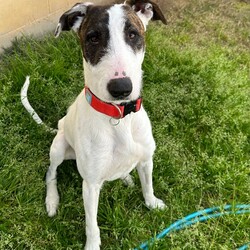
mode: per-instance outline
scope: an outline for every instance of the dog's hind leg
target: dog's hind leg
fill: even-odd
[[[128,186],[129,187],[133,187],[134,186],[134,182],[132,177],[129,173],[126,177],[120,179],[123,181],[124,185]]]
[[[145,162],[142,162],[138,164],[137,169],[140,179],[142,188],[143,195],[145,200],[146,206],[151,209],[157,208],[159,209],[163,209],[166,207],[165,206],[164,202],[156,197],[155,197],[153,189],[152,174],[153,167],[153,163],[152,159],[149,160]]]
[[[50,166],[47,172],[46,177],[47,194],[46,195],[46,207],[48,215],[49,216],[51,217],[55,215],[59,202],[59,196],[57,188],[57,181],[56,177],[57,173],[57,167],[62,163],[64,159],[74,158],[74,152],[73,150],[67,142],[64,136],[63,131],[64,130],[59,130],[55,138],[54,139],[50,149]]]

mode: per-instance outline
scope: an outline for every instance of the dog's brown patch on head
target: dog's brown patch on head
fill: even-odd
[[[107,10],[112,6],[108,5],[106,6],[89,6],[86,16],[79,30],[79,35],[82,49],[85,60],[93,65],[95,65],[99,63],[102,57],[106,54],[109,40],[110,36],[108,26],[109,20],[109,16]]]
[[[131,7],[125,5],[124,8],[124,10],[128,19],[132,25],[133,25],[137,28],[140,33],[140,34],[144,36],[145,32],[144,26],[141,20],[140,19]]]
[[[145,35],[145,30],[142,22],[140,19],[131,7],[124,5],[123,7],[126,19],[125,24],[125,31],[124,29],[125,36],[125,40],[132,48],[135,52],[139,50],[144,49],[145,43],[144,39]]]
[[[108,11],[113,5],[107,5],[105,6],[89,6],[85,17],[80,27],[78,32],[80,39],[83,55],[86,61],[93,65],[97,65],[108,51],[110,36],[110,29],[109,25],[110,15]],[[140,50],[144,49],[145,43],[144,38],[145,34],[145,30],[142,22],[140,19],[131,7],[126,5],[120,5],[124,13],[123,17],[125,22],[123,28],[124,38],[127,44],[132,48],[135,53]]]

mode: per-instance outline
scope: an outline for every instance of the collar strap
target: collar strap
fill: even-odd
[[[85,92],[85,96],[87,101],[90,105],[92,107],[97,111],[104,114],[116,119],[120,119],[124,117],[132,112],[136,112],[140,110],[142,101],[142,99],[140,96],[137,100],[129,102],[125,102],[118,105],[111,103],[104,102],[94,95],[88,87],[84,87]]]

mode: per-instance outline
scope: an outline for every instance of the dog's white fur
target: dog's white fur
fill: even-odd
[[[110,118],[94,110],[85,99],[84,91],[79,94],[76,100],[70,107],[66,116],[59,121],[57,134],[54,139],[50,151],[50,166],[46,178],[47,189],[46,204],[47,211],[49,216],[54,216],[58,207],[59,199],[57,188],[56,171],[58,166],[66,159],[76,159],[78,170],[83,179],[82,187],[86,221],[86,233],[87,237],[85,249],[90,250],[99,249],[101,243],[99,228],[97,222],[97,213],[99,196],[100,190],[104,182],[114,180],[120,178],[125,180],[128,184],[132,184],[132,180],[129,174],[135,167],[138,171],[142,187],[143,194],[146,204],[150,208],[164,208],[165,206],[162,200],[155,197],[153,190],[152,179],[153,161],[152,159],[155,148],[155,143],[152,134],[150,121],[143,107],[136,113],[132,113],[121,120],[117,127],[110,124]],[[119,27],[123,26],[123,13],[121,5],[115,5],[109,9],[110,49],[110,53],[104,56],[98,65],[92,66],[84,60],[84,66],[85,82],[95,95],[104,101],[109,101],[110,96],[107,90],[107,84],[116,72],[126,71],[126,75],[130,77],[133,84],[133,89],[130,98],[135,99],[139,96],[142,82],[142,73],[141,66],[144,56],[144,52],[134,53],[129,46],[125,43],[122,31]],[[153,14],[147,16],[143,16],[142,20],[145,26]],[[139,17],[143,14],[139,13]]]

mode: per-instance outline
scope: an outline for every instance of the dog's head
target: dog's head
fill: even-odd
[[[104,101],[118,103],[125,100],[133,100],[139,97],[141,89],[142,75],[142,71],[141,67],[144,56],[145,48],[145,33],[147,24],[151,20],[160,20],[166,25],[166,19],[157,5],[149,0],[127,0],[124,4],[120,4],[101,6],[96,6],[91,3],[78,3],[62,15],[56,30],[55,35],[57,38],[62,31],[72,29],[78,33],[80,40],[83,53],[85,78],[86,84],[96,96]]]

